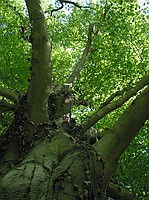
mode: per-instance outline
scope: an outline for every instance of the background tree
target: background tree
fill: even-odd
[[[26,5],[21,1],[13,1],[1,0],[0,32],[1,50],[1,85],[0,89],[1,131],[0,143],[1,149],[1,173],[0,192],[2,199],[96,199],[103,199],[110,197],[117,199],[138,199],[133,193],[138,194],[140,198],[147,199],[147,160],[147,142],[149,109],[148,42],[148,27],[147,14],[141,11],[136,1],[103,1],[95,3],[89,2],[85,5],[68,1],[58,1],[56,7],[42,0],[42,5],[36,0],[31,1],[25,0]],[[123,188],[128,188],[129,192]],[[116,171],[118,161],[118,170]]]

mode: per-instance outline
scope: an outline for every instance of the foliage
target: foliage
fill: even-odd
[[[135,139],[130,145],[128,149],[126,151],[122,156],[119,162],[118,168],[116,173],[117,181],[119,184],[129,189],[133,192],[135,191],[138,194],[142,196],[144,200],[148,200],[148,189],[149,187],[148,176],[147,172],[149,167],[148,162],[148,136],[148,129],[149,131],[148,123],[146,123],[146,124]]]
[[[93,114],[98,107],[102,103],[113,93],[120,90],[126,91],[137,82],[146,74],[149,72],[148,54],[149,50],[148,23],[146,14],[140,13],[139,6],[133,1],[111,1],[102,4],[96,3],[91,3],[87,5],[91,8],[81,9],[74,7],[69,7],[69,12],[65,10],[55,11],[51,17],[47,11],[46,16],[46,20],[50,38],[52,43],[52,52],[53,84],[56,86],[65,81],[73,70],[81,55],[87,40],[87,31],[90,23],[95,23],[95,34],[93,38],[93,47],[85,67],[73,90],[76,98],[82,95],[89,103],[88,107],[81,106],[73,108],[73,116],[79,123],[83,121],[92,114]],[[1,8],[0,27],[0,60],[1,64],[0,71],[0,85],[8,87],[22,93],[27,91],[28,81],[30,75],[29,66],[30,68],[31,46],[29,39],[30,26],[24,6],[20,0],[18,4],[14,1],[9,4],[6,0],[0,3]],[[148,125],[145,125],[141,131],[121,158],[119,162],[118,169],[116,173],[116,181],[122,185],[143,196],[144,200],[148,196],[147,191],[148,186],[147,183],[147,176],[146,172],[147,168],[147,141]],[[123,111],[129,103],[113,112],[96,124],[96,128],[100,129],[103,132],[114,124]],[[11,114],[4,117],[3,126],[0,129],[3,130],[7,127],[6,122],[11,118]],[[48,9],[52,8],[51,4]],[[99,33],[96,35],[96,30]],[[3,118],[3,113],[0,117]]]
[[[1,65],[0,72],[1,75],[0,80],[2,86],[9,87],[16,90],[20,92],[26,91],[28,85],[27,78],[29,78],[29,73],[30,49],[30,44],[21,37],[21,27],[26,27],[28,26],[27,17],[23,14],[24,10],[21,3],[19,4],[18,2],[17,6],[9,4],[7,1],[2,1],[1,4],[0,30],[0,46],[1,44],[0,52],[1,58],[0,56],[0,61]]]

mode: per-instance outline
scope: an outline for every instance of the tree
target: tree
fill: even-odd
[[[144,15],[140,13],[139,8],[132,0],[127,2],[117,1],[104,2],[95,4],[90,3],[85,7],[69,1],[60,1],[61,5],[72,6],[70,13],[66,13],[49,5],[47,11],[42,11],[47,5],[36,0],[31,1],[25,0],[28,14],[22,4],[14,1],[10,5],[6,0],[1,3],[3,18],[1,22],[2,37],[3,41],[2,45],[4,53],[1,59],[3,65],[0,92],[1,97],[0,101],[1,117],[3,121],[1,140],[1,174],[0,189],[1,199],[49,199],[65,199],[105,199],[109,197],[116,199],[138,199],[138,197],[120,186],[116,185],[112,181],[120,157],[142,128],[147,131],[149,115],[149,80],[147,60],[148,52],[148,24]],[[28,34],[31,28],[31,35]],[[5,125],[6,121],[11,122]],[[29,67],[31,57],[31,67]],[[21,72],[20,67],[23,67]]]

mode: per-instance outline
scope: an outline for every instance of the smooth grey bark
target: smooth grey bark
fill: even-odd
[[[90,147],[86,145],[82,144],[78,144],[66,135],[64,131],[59,131],[51,140],[51,142],[43,140],[37,144],[19,165],[13,168],[1,179],[0,186],[0,192],[2,200],[9,199],[13,200],[28,199],[40,199],[38,200],[45,199],[51,200],[56,199],[65,200],[66,198],[71,200],[84,199],[92,199],[96,197],[99,199],[103,199],[103,192],[101,188],[103,178],[101,178],[103,175],[103,163],[100,164],[100,160],[96,159],[97,157],[96,151]]]
[[[86,200],[95,199],[104,200],[106,195],[106,190],[113,172],[116,168],[117,162],[120,156],[130,143],[143,125],[145,121],[149,116],[149,89],[147,88],[142,92],[132,104],[124,113],[110,131],[102,137],[99,141],[92,145],[83,140],[83,133],[90,127],[81,126],[69,123],[65,120],[66,114],[70,114],[71,108],[71,101],[69,101],[69,87],[58,93],[51,94],[51,48],[45,24],[44,14],[38,0],[25,0],[29,13],[32,30],[31,36],[32,48],[32,74],[29,89],[27,95],[27,109],[27,113],[23,113],[25,116],[21,122],[22,124],[26,119],[25,128],[21,133],[22,126],[17,124],[22,118],[18,118],[15,131],[16,137],[12,137],[9,145],[3,157],[2,167],[0,169],[1,174],[0,189],[1,200],[9,199],[14,200],[32,199],[41,200],[45,199],[52,200],[56,199],[61,200],[71,199],[70,200],[82,199]],[[88,41],[85,51],[77,67],[67,81],[67,83],[74,83],[80,72],[85,62],[90,49],[92,39],[93,25],[91,25],[89,30]],[[137,90],[132,89],[124,96],[120,102],[114,102],[112,109],[119,107],[145,85],[139,87]],[[27,132],[30,139],[29,150],[25,155],[21,154],[23,141],[19,138]],[[91,126],[101,118],[97,117],[95,122],[90,119],[89,126]],[[107,109],[106,114],[112,110]],[[35,135],[40,138],[37,141]],[[68,91],[67,98],[65,96]],[[70,129],[69,125],[73,125]]]
[[[71,132],[67,132],[63,127],[54,131],[49,130],[49,136],[45,136],[45,139],[41,139],[19,164],[9,169],[8,173],[4,171],[4,169],[1,170],[5,175],[1,177],[0,188],[0,193],[2,197],[2,200],[9,199],[13,200],[14,199],[47,199],[51,200],[54,199],[63,200],[67,198],[72,200],[81,199],[97,199],[101,200],[105,199],[107,187],[111,176],[116,168],[117,162],[120,156],[130,143],[144,123],[149,117],[149,87],[147,87],[126,110],[113,127],[110,132],[105,135],[97,142],[91,146],[87,143],[82,141],[80,137],[82,133],[80,128],[74,133],[74,137],[72,137]],[[117,195],[127,196],[126,192],[121,192],[122,193]],[[54,135],[51,139],[50,134]]]
[[[112,173],[113,168],[115,168],[115,162],[116,164],[119,158],[126,149],[131,142],[135,137],[136,135],[143,126],[146,120],[149,119],[149,86],[147,86],[147,87],[132,103],[124,112],[120,117],[113,127],[97,142],[93,145],[96,150],[99,154],[103,155],[106,161],[106,165],[105,166],[107,174],[106,173],[107,179],[109,179],[109,177]]]
[[[48,114],[48,100],[51,88],[51,82],[52,78],[51,73],[51,46],[47,31],[45,20],[45,17],[42,9],[38,0],[32,0],[34,1],[26,0],[25,0],[28,10],[30,19],[31,27],[31,32],[32,54],[32,64],[31,79],[27,97],[28,120],[32,125],[36,126],[40,123],[48,123],[49,119]],[[33,133],[31,133],[30,138],[32,134]]]
[[[79,77],[80,74],[83,69],[88,57],[91,50],[92,43],[92,39],[93,31],[95,24],[91,24],[89,25],[88,36],[88,40],[87,40],[85,48],[82,54],[81,58],[74,69],[72,73],[69,77],[64,84],[65,85],[60,85],[56,87],[55,91],[58,91],[62,89],[67,85],[69,86],[69,89],[71,89],[74,85]]]

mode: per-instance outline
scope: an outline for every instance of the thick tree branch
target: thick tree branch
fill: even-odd
[[[105,159],[106,164],[105,168],[107,177],[107,179],[109,179],[111,174],[112,174],[116,167],[116,164],[119,158],[125,150],[129,145],[139,131],[143,126],[146,120],[149,119],[149,86],[148,86],[125,111],[121,116],[119,119],[111,129],[97,142],[93,145],[97,152],[99,152]]]
[[[13,91],[9,89],[1,87],[0,88],[0,96],[2,96],[6,98],[11,100],[12,101],[16,104],[20,103],[19,102],[19,100],[17,94]]]
[[[78,78],[80,74],[80,73],[84,67],[84,65],[86,62],[88,56],[90,52],[92,44],[92,37],[94,26],[94,24],[90,24],[89,26],[88,35],[88,39],[84,50],[82,56],[80,60],[76,66],[74,70],[70,76],[66,81],[64,85],[65,86],[59,85],[56,89],[57,91],[60,90],[67,85],[69,85],[69,88],[72,88],[73,84],[74,85]]]
[[[28,10],[30,19],[31,27],[31,32],[32,54],[32,71],[30,85],[28,92],[27,99],[27,107],[29,118],[29,119],[32,123],[36,125],[40,123],[47,122],[48,122],[49,119],[48,114],[48,98],[50,93],[51,87],[52,74],[51,71],[51,45],[49,40],[43,11],[40,5],[40,1],[38,0],[25,0]]]
[[[83,127],[85,131],[87,130],[102,118],[107,114],[120,107],[127,101],[132,97],[140,90],[144,87],[149,84],[149,75],[148,75],[144,77],[140,82],[136,84],[136,86],[132,88],[125,94],[117,100],[113,102],[111,102],[115,96],[113,98],[113,94],[105,103],[105,106],[99,107],[98,111],[90,118],[83,124]],[[109,102],[108,106],[107,103],[107,102]]]
[[[89,26],[88,35],[88,40],[86,44],[86,46],[83,52],[82,56],[80,60],[76,66],[76,67],[70,76],[66,81],[66,83],[68,83],[72,84],[72,86],[74,85],[78,78],[83,68],[88,56],[91,49],[92,41],[92,37],[94,26],[94,24],[90,24]]]
[[[120,95],[120,92],[115,92],[117,93],[114,93],[109,97],[106,99],[106,101],[101,104],[98,110],[99,110],[110,104],[113,100],[114,98]]]
[[[139,200],[139,196],[138,198],[135,194],[133,194],[127,190],[123,188],[118,186],[118,185],[111,183],[109,183],[107,190],[107,192],[108,196],[114,198],[116,200]]]
[[[5,111],[3,112],[8,111],[15,111],[16,109],[16,105],[8,103],[9,102],[4,101],[0,101],[0,110]]]

